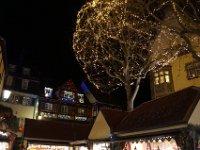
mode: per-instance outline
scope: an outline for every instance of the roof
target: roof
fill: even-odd
[[[116,126],[117,125],[118,125],[123,118],[129,113],[127,112],[115,109],[103,109],[102,107],[101,111],[103,115],[111,130],[112,132]]]
[[[60,143],[64,142],[67,143],[75,141],[83,140],[87,140],[88,138],[88,136],[92,126],[92,124],[86,123],[67,122],[53,121],[36,120],[30,119],[26,119],[25,123],[24,138],[28,140],[38,141],[51,142]]]
[[[190,117],[200,98],[200,88],[196,87],[190,87],[174,93],[164,97],[144,103],[131,112],[126,115],[115,129],[116,134],[117,133],[124,133],[140,131],[148,130],[152,129],[156,129],[164,127],[169,127],[169,126],[181,124],[188,123]]]

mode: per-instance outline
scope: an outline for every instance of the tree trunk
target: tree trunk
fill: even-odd
[[[133,91],[131,85],[125,85],[125,87],[127,98],[127,111],[133,111],[134,107],[134,101],[138,92],[140,84],[141,78],[142,77],[139,77],[136,82],[135,85],[135,87]]]

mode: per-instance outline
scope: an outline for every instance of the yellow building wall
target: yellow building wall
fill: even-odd
[[[187,74],[185,66],[185,64],[189,63],[194,61],[194,60],[191,55],[192,54],[186,54],[188,55],[184,55],[179,57],[174,61],[171,63],[172,67],[172,73],[174,84],[174,90],[177,91],[185,88],[191,86],[196,86],[200,87],[200,77],[198,78],[188,80],[187,78]]]
[[[1,51],[0,56],[0,97],[2,94],[3,87],[5,76],[5,69],[3,57],[2,54],[3,54]]]
[[[34,118],[35,110],[34,106],[25,106],[17,104],[11,104],[6,102],[2,102],[1,100],[0,104],[7,107],[11,108],[13,110],[13,114],[18,118],[28,118],[32,119]]]

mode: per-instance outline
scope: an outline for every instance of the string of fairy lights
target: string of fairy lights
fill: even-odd
[[[73,36],[73,47],[77,59],[83,68],[89,79],[98,88],[105,90],[113,90],[118,86],[132,84],[137,78],[145,76],[148,71],[155,70],[160,68],[168,64],[177,57],[182,50],[188,50],[187,42],[183,39],[181,35],[183,28],[192,30],[191,34],[184,34],[190,39],[191,43],[195,43],[196,47],[193,44],[193,48],[198,49],[199,38],[199,34],[195,34],[194,30],[199,30],[199,18],[193,16],[192,17],[188,19],[188,14],[189,0],[183,0],[180,4],[174,0],[165,0],[158,2],[154,0],[149,0],[147,4],[142,0],[94,0],[87,3],[82,7],[77,16],[76,30]],[[193,22],[188,25],[185,21],[190,20],[193,17]],[[194,14],[199,13],[199,7]],[[186,7],[181,7],[183,5]]]

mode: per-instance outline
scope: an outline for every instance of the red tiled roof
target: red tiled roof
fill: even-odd
[[[162,127],[166,127],[172,125],[176,125],[182,123],[187,123],[190,117],[192,112],[197,104],[200,98],[200,88],[194,87],[190,87],[174,93],[164,97],[144,103],[133,111],[123,118],[117,127],[116,126],[115,132],[126,132],[143,131],[145,130],[158,128]]]
[[[88,136],[92,126],[92,124],[85,123],[65,122],[37,120],[30,119],[26,119],[25,123],[25,127],[24,138],[26,139],[40,141],[45,140],[43,141],[54,142],[69,142],[81,140],[87,140],[88,138]]]

